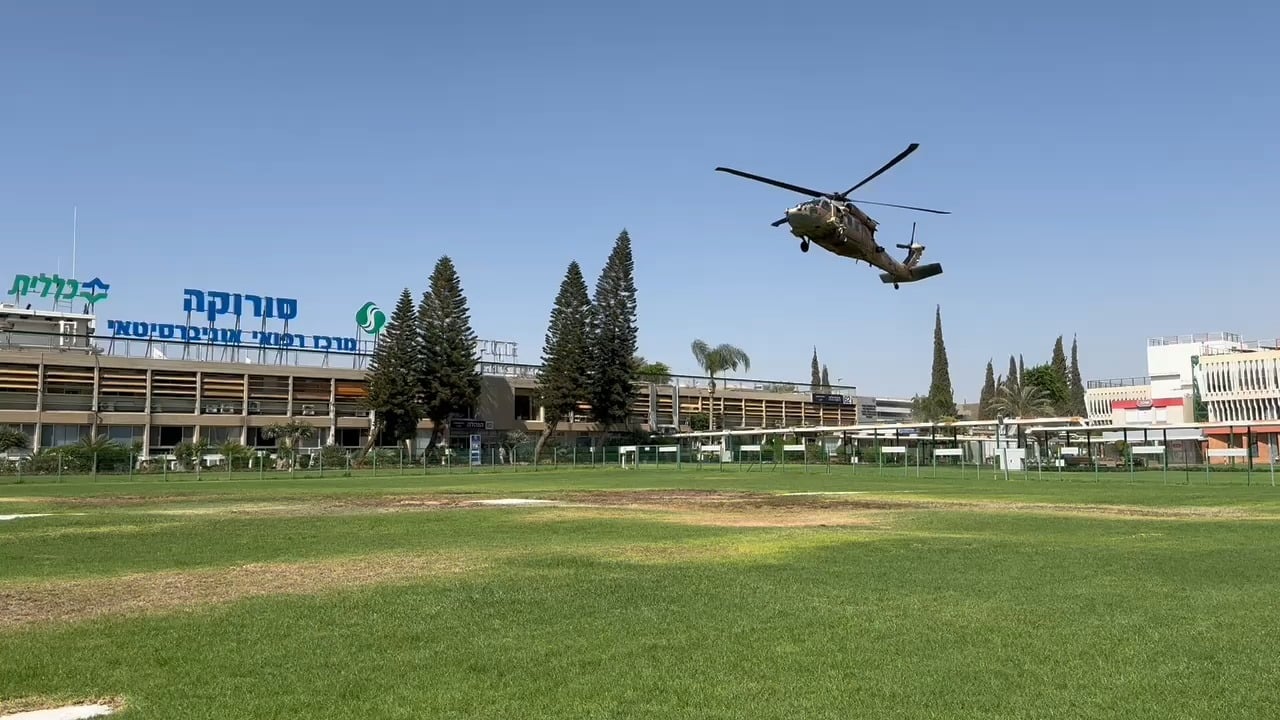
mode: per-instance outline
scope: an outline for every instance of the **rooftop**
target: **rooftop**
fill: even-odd
[[[1148,347],[1187,344],[1209,342],[1216,342],[1237,343],[1241,342],[1241,337],[1238,333],[1222,332],[1176,335],[1148,338]]]

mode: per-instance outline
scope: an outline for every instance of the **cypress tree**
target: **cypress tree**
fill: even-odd
[[[420,363],[422,400],[426,417],[433,421],[433,429],[427,451],[434,448],[447,428],[447,422],[452,417],[474,407],[479,398],[482,388],[475,334],[471,328],[468,307],[458,274],[450,258],[446,254],[438,260],[429,279],[429,289],[424,292],[418,311],[421,342]]]
[[[936,306],[935,318],[933,363],[930,389],[926,399],[928,410],[934,420],[946,417],[955,417],[957,413],[949,371],[949,366],[943,337],[940,313],[940,306]]]
[[[823,392],[829,393],[832,389],[830,383],[827,365],[823,364],[821,372],[820,386],[821,386]]]
[[[1069,389],[1071,400],[1070,414],[1079,417],[1087,417],[1087,407],[1085,401],[1085,389],[1083,384],[1078,361],[1078,347],[1076,338],[1073,334],[1073,341],[1071,349],[1069,376]]]
[[[1009,366],[1007,375],[1002,382],[1002,386],[1006,384],[1016,387],[1019,383],[1019,377],[1018,366],[1014,356],[1011,354],[1009,361]]]
[[[365,454],[380,440],[394,444],[412,440],[416,435],[417,426],[423,415],[423,409],[418,400],[420,365],[420,339],[416,309],[409,289],[405,288],[371,357],[368,370],[368,393],[363,403],[374,415],[373,426],[364,449]]]
[[[1059,335],[1055,341],[1052,351],[1049,365],[1055,376],[1055,385],[1060,385],[1065,391],[1064,395],[1055,404],[1055,412],[1060,416],[1065,416],[1071,413],[1072,400],[1069,391],[1070,383],[1069,370],[1063,344],[1063,336]]]
[[[820,392],[822,384],[821,379],[821,374],[819,362],[815,346],[813,350],[813,354],[811,360],[811,377],[810,388],[811,392]]]
[[[554,432],[559,422],[568,416],[578,402],[587,400],[588,344],[592,309],[587,287],[578,262],[571,261],[562,281],[551,312],[542,354],[542,366],[538,378],[537,399],[543,410],[545,426],[534,447],[534,459],[535,465],[545,443]]]
[[[599,425],[601,442],[606,436],[611,426],[626,421],[634,394],[633,385],[638,379],[637,369],[632,360],[637,351],[637,304],[631,241],[625,228],[618,236],[596,284],[592,314],[588,396],[593,418]]]
[[[990,407],[995,397],[996,391],[996,380],[994,373],[993,363],[990,358],[986,366],[984,383],[981,390],[979,403],[978,420],[987,420],[991,419],[992,412]]]
[[[1025,366],[1023,361],[1023,357],[1021,353],[1019,353],[1018,358],[1018,384],[1025,384],[1026,380],[1024,376],[1025,370]]]

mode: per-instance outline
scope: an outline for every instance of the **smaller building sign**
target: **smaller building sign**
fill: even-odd
[[[84,282],[71,278],[64,278],[55,273],[50,276],[42,273],[37,276],[15,274],[9,293],[16,301],[25,296],[34,295],[44,298],[52,296],[54,300],[73,301],[78,298],[84,299],[91,308],[107,298],[110,286],[97,277]]]
[[[823,405],[841,405],[853,403],[853,398],[845,395],[835,394],[811,393],[811,403]]]

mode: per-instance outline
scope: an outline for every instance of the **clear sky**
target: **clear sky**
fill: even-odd
[[[1280,111],[1279,5],[1259,1],[1172,5],[1152,2],[1015,3],[582,3],[60,2],[4,3],[0,12],[0,276],[70,269],[72,205],[79,207],[78,275],[112,284],[99,318],[181,322],[185,287],[296,297],[299,331],[351,335],[353,310],[370,298],[388,309],[405,285],[418,296],[440,254],[456,260],[480,337],[519,341],[521,361],[537,362],[553,297],[570,258],[579,260],[591,286],[622,227],[634,238],[642,355],[692,373],[691,340],[735,343],[750,353],[753,377],[805,381],[814,344],[832,377],[870,394],[905,396],[928,390],[934,306],[940,304],[957,401],[976,401],[988,357],[1003,371],[1010,353],[1024,353],[1028,365],[1048,359],[1055,336],[1078,334],[1085,377],[1144,374],[1146,336],[1228,330],[1253,338],[1280,336],[1274,314]],[[886,245],[907,240],[912,221],[944,275],[895,291],[870,269],[817,250],[803,255],[787,230],[768,227],[799,195],[712,171],[722,164],[834,192],[854,183],[913,141],[922,145],[913,156],[860,191],[861,198],[952,210],[946,217],[868,206]]]

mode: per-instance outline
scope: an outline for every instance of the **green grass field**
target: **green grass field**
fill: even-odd
[[[711,466],[699,470],[613,469],[305,478],[71,478],[0,486],[0,515],[41,514],[0,521],[0,712],[110,698],[127,718],[631,718],[1161,718],[1276,717],[1280,712],[1277,599],[1280,595],[1280,490],[1256,473],[1252,482],[1156,473],[999,478],[989,472],[720,471]],[[552,502],[536,506],[489,505],[477,501],[528,497]]]

